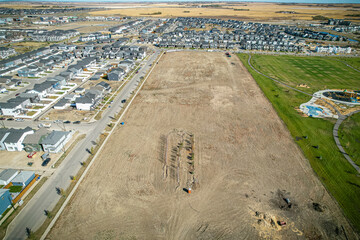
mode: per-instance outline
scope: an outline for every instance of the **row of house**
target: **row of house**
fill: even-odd
[[[56,14],[70,12],[75,12],[87,10],[89,11],[92,8],[38,8],[32,8],[28,9],[22,8],[8,8],[2,7],[4,8],[0,8],[0,15],[16,15],[20,16],[27,15],[40,15],[47,14],[51,15]]]
[[[44,128],[39,128],[41,129],[35,131],[29,127],[22,129],[11,129],[0,128],[0,150],[13,151],[21,151],[25,150],[26,152],[41,151],[52,153],[57,153],[63,151],[66,144],[71,138],[73,133],[70,131],[53,131],[51,132]]]
[[[333,35],[326,32],[321,32],[315,31],[308,29],[304,29],[296,27],[288,27],[285,31],[286,33],[291,35],[300,37],[305,38],[318,40],[329,41],[346,41],[349,39],[345,36]]]
[[[76,109],[79,110],[87,110],[85,111],[93,110],[99,103],[103,97],[107,94],[111,92],[111,88],[109,84],[103,81],[94,86],[89,89],[85,90],[84,94],[77,98],[75,100]]]
[[[303,51],[303,47],[299,43],[299,38],[285,33],[286,26],[257,23],[238,21],[234,20],[208,19],[196,18],[177,18],[169,21],[165,24],[167,28],[163,29],[161,34],[156,32],[149,34],[143,34],[140,39],[142,42],[154,44],[155,46],[162,47],[196,48],[209,49],[215,49],[219,48],[226,49],[232,49],[236,48],[243,49],[248,49],[288,51]],[[210,24],[215,27],[209,30],[197,30],[203,29]],[[225,32],[219,29],[227,29]],[[168,29],[175,29],[169,32]]]
[[[351,47],[347,47],[331,46],[320,46],[322,45],[315,47],[315,51],[319,53],[327,53],[331,54],[332,53],[336,54],[341,53],[347,53],[347,54],[351,53]]]
[[[147,51],[147,46],[129,45],[123,45],[128,40],[120,39],[112,44],[102,45],[95,44],[79,45],[80,46],[63,44],[56,45],[52,45],[50,49],[64,51],[76,58],[85,58],[90,57],[88,58],[107,59],[131,59],[133,60],[138,59],[142,59],[146,57]]]
[[[0,72],[0,76],[1,76],[6,74],[13,69],[18,69],[30,64],[38,61],[41,59],[48,57],[53,54],[56,54],[49,48],[39,48],[39,49],[19,55],[5,59],[0,61]]]
[[[4,169],[0,174],[0,185],[5,186],[9,185],[11,183],[12,186],[21,186],[23,190],[26,186],[27,186],[34,180],[35,176],[35,172],[31,171],[20,171],[13,169]],[[10,193],[10,189],[8,188],[4,188],[0,189],[0,217],[2,216],[5,211],[13,205],[13,199],[19,194],[17,193]]]
[[[111,38],[111,34],[103,34],[99,32],[94,32],[96,33],[90,33],[89,35],[85,36],[81,36],[79,39],[79,41],[84,42],[100,40],[108,39]]]
[[[69,29],[71,30],[55,30],[49,31],[45,30],[41,30],[34,32],[28,34],[28,35],[33,41],[44,42],[48,41],[49,42],[55,42],[64,40],[69,39],[76,36],[80,34],[79,32],[73,29]]]
[[[16,53],[15,49],[11,48],[4,47],[0,47],[0,58],[2,58],[3,59],[16,54]]]

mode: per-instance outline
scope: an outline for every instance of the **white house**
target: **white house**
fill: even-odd
[[[6,148],[4,142],[4,141],[9,134],[9,131],[7,129],[3,128],[1,128],[0,131],[0,150],[6,150]]]
[[[14,169],[7,169],[3,170],[0,174],[0,185],[4,185],[4,186],[8,185],[11,181],[12,180],[18,175],[19,171]]]
[[[72,132],[71,131],[67,132],[63,131],[53,131],[42,140],[41,143],[42,146],[44,151],[47,152],[53,153],[57,153],[63,150],[64,150],[65,146],[66,143],[70,140],[72,136]]]
[[[3,142],[7,151],[22,151],[24,147],[22,143],[25,137],[30,134],[32,134],[35,132],[29,127],[28,127],[24,129],[8,129],[9,133],[9,134],[5,139]]]

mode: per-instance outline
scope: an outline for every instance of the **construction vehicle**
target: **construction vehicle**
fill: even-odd
[[[286,226],[286,222],[284,221],[279,221],[277,222],[279,226]]]

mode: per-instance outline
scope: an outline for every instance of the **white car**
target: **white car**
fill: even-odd
[[[16,119],[15,120],[15,121],[22,122],[24,121],[24,119],[18,118]]]

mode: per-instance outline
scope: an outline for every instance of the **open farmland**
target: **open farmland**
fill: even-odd
[[[175,52],[164,55],[139,94],[124,119],[125,125],[117,128],[76,193],[49,235],[49,239],[212,239],[256,239],[260,237],[275,239],[315,238],[319,237],[345,239],[344,228],[349,238],[354,238],[352,231],[339,209],[315,176],[307,160],[293,141],[286,128],[251,76],[236,57],[227,58],[221,53]],[[276,221],[286,221],[287,225],[281,228]],[[192,193],[188,194],[185,190],[192,186]]]
[[[309,101],[311,97],[288,89],[257,73],[251,69],[247,62],[248,55],[244,54],[239,55],[241,60],[248,69],[266,96],[271,102],[281,118],[287,126],[291,134],[301,148],[316,173],[329,191],[336,199],[349,219],[358,231],[360,230],[360,219],[359,215],[360,207],[360,179],[357,172],[347,161],[339,151],[335,143],[332,133],[335,121],[334,119],[320,119],[304,117],[296,111],[300,104]],[[276,70],[276,66],[288,64],[286,60],[291,57],[279,58],[272,64],[267,61],[271,60],[267,56],[254,55],[255,61],[254,66],[265,74],[277,76],[284,74],[280,69]],[[310,78],[306,76],[307,72],[303,72],[294,70],[294,73],[283,76],[279,79],[295,86],[298,81],[305,82],[314,88],[312,93],[321,88],[325,84],[322,78]],[[328,62],[337,70],[342,72],[342,88],[351,88],[359,85],[354,85],[355,81],[351,77],[351,69],[341,62],[337,62],[337,67],[330,63],[336,59],[330,58],[322,58],[324,64],[322,68],[329,69]],[[328,88],[338,86],[340,83],[338,79],[332,78],[333,81],[325,82]],[[311,61],[311,58],[295,57],[290,58],[302,62]],[[349,121],[345,121],[341,127],[344,127]],[[350,149],[359,148],[356,146],[349,146]],[[309,139],[303,139],[302,136],[307,136]],[[356,130],[353,134],[358,138]],[[355,59],[350,58],[354,64]],[[355,143],[350,139],[350,144]],[[318,149],[313,147],[318,145]]]
[[[335,5],[297,4],[260,3],[226,3],[204,4],[199,4],[185,3],[181,4],[177,3],[173,4],[135,4],[131,5],[127,3],[125,4],[110,4],[107,6],[110,10],[104,10],[89,12],[93,15],[114,15],[116,14],[124,16],[142,17],[146,16],[163,17],[205,17],[228,18],[248,20],[257,20],[261,21],[276,20],[312,20],[312,17],[320,15],[330,18],[351,18],[356,21],[360,19],[356,17],[345,16],[356,13],[356,7],[359,4],[351,4],[343,5],[339,4]],[[293,14],[285,13],[283,12],[293,12]]]

